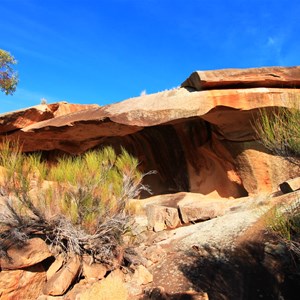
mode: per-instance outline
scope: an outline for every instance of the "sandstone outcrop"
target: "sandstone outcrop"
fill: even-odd
[[[39,122],[75,112],[79,110],[83,110],[95,107],[100,107],[97,105],[84,105],[70,104],[66,102],[59,102],[52,104],[42,104],[32,107],[0,115],[0,134],[3,133],[7,134],[15,130],[20,129]]]
[[[274,191],[279,183],[295,176],[294,169],[289,165],[282,166],[282,160],[271,155],[258,143],[253,127],[259,108],[275,109],[276,107],[291,106],[300,95],[299,83],[300,67],[272,67],[252,69],[236,69],[196,72],[177,89],[130,99],[114,104],[101,107],[85,105],[84,106],[62,103],[37,107],[0,116],[2,138],[17,139],[22,143],[24,152],[42,151],[49,157],[62,153],[79,154],[91,148],[111,145],[117,149],[124,147],[139,159],[142,172],[156,170],[158,175],[145,177],[145,183],[149,184],[154,194],[187,191],[225,198],[231,197],[236,198],[263,191]]]
[[[279,296],[277,287],[283,282],[282,275],[274,266],[273,255],[284,252],[277,243],[262,244],[263,249],[256,255],[263,259],[251,264],[257,258],[251,255],[251,251],[240,247],[237,242],[252,235],[244,233],[253,228],[265,212],[270,210],[276,203],[295,204],[299,198],[299,182],[287,180],[299,176],[298,167],[268,152],[259,142],[253,127],[261,107],[271,111],[281,107],[290,107],[300,98],[300,67],[273,67],[275,68],[235,69],[195,72],[178,88],[172,90],[130,99],[108,106],[70,104],[63,102],[52,104],[45,104],[18,111],[0,115],[0,140],[18,140],[22,145],[24,152],[42,151],[43,158],[51,160],[63,154],[78,155],[92,148],[110,145],[118,151],[123,147],[139,159],[141,172],[156,170],[156,174],[146,175],[144,184],[148,184],[154,196],[149,199],[149,194],[142,194],[140,199],[131,200],[141,215],[136,218],[140,222],[133,231],[138,246],[135,250],[140,257],[125,252],[124,260],[128,266],[123,270],[112,270],[88,260],[71,259],[66,261],[60,256],[53,258],[45,243],[38,239],[30,241],[26,248],[20,249],[12,245],[8,250],[11,260],[1,259],[0,280],[0,298],[8,299],[102,299],[139,299],[147,286],[153,288],[143,299],[177,299],[182,296],[193,299],[229,299],[239,299],[248,292],[255,299],[272,295]],[[248,289],[249,273],[256,277],[256,267],[265,275],[254,283],[255,291]],[[240,256],[240,249],[247,252],[246,259],[232,261],[233,266],[228,266],[228,252]],[[271,280],[277,288],[273,291],[261,291],[266,280]],[[278,184],[284,182],[290,194],[273,198],[280,193]],[[233,274],[234,264],[241,267]],[[0,167],[0,175],[6,171]],[[235,275],[232,280],[226,274]],[[227,295],[232,286],[233,291]]]

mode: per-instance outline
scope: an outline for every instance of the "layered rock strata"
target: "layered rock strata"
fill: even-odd
[[[273,109],[292,106],[300,98],[300,67],[272,67],[274,68],[235,69],[195,72],[177,89],[130,99],[114,104],[102,107],[92,106],[73,106],[69,104],[54,104],[11,113],[0,116],[1,137],[18,140],[22,143],[24,152],[43,151],[46,157],[59,153],[79,154],[91,148],[110,145],[119,150],[122,146],[139,159],[142,172],[156,170],[158,174],[149,176],[145,179],[155,194],[189,191],[218,197],[235,198],[263,191],[271,191],[277,188],[277,183],[293,177],[293,168],[280,159],[269,154],[258,142],[253,128],[259,108]]]

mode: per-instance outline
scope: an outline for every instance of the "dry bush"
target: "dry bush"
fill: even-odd
[[[7,142],[2,145],[0,152],[0,164],[6,168],[5,184],[1,188],[1,194],[6,200],[6,206],[4,211],[0,213],[0,222],[3,229],[0,235],[1,250],[3,255],[11,244],[23,244],[30,238],[34,236],[40,236],[57,252],[80,255],[86,254],[92,256],[95,262],[111,264],[120,254],[120,247],[122,240],[122,236],[128,229],[129,220],[125,208],[128,199],[137,197],[141,190],[149,190],[141,183],[144,175],[138,171],[138,161],[123,149],[121,154],[117,155],[111,147],[100,150],[90,151],[81,156],[75,157],[64,157],[59,160],[56,165],[50,167],[42,161],[40,154],[23,155],[19,145]],[[45,187],[45,180],[49,181]]]

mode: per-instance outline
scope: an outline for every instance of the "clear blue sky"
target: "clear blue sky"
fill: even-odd
[[[42,97],[46,98],[49,103],[63,100],[73,103],[96,103],[102,105],[140,95],[142,91],[152,93],[178,86],[195,70],[199,70],[269,66],[291,66],[300,64],[300,0],[204,0],[36,0],[0,0],[0,48],[11,52],[18,61],[17,69],[20,80],[15,96],[7,96],[0,92],[0,113],[39,104]]]

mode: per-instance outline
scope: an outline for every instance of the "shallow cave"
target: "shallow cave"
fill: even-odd
[[[122,146],[140,161],[140,168],[143,173],[155,170],[156,174],[145,176],[144,183],[148,185],[154,195],[180,192],[182,191],[200,193],[204,195],[210,194],[218,197],[235,198],[247,196],[248,194],[236,172],[233,159],[221,140],[219,140],[210,123],[200,118],[192,118],[188,119],[182,119],[175,122],[157,126],[147,127],[136,133],[120,137],[107,137],[102,139],[98,147],[111,146],[119,153]],[[140,197],[150,197],[147,192]]]

